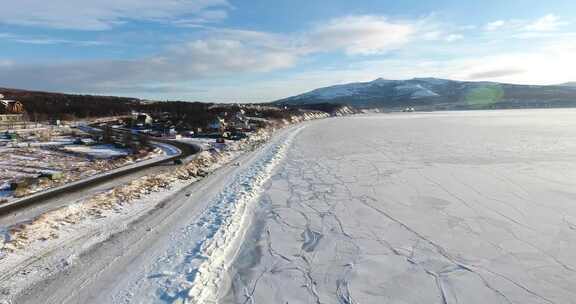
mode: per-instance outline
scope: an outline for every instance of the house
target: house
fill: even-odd
[[[4,95],[0,94],[0,115],[13,115],[24,114],[25,110],[23,105],[21,102],[14,100],[10,100],[4,99]]]
[[[26,127],[26,123],[24,115],[25,111],[24,105],[20,102],[15,100],[10,100],[4,99],[4,95],[0,94],[0,130],[9,129],[20,129]]]
[[[241,111],[236,112],[232,119],[230,123],[230,127],[237,130],[246,130],[250,128],[249,120],[245,115],[245,111],[243,110],[239,110]]]
[[[213,121],[209,123],[208,128],[209,130],[217,132],[222,132],[226,130],[227,124],[223,118],[218,117],[213,120]]]
[[[18,101],[12,100],[8,100],[0,99],[0,114],[24,114],[24,108],[23,104]]]
[[[258,117],[247,117],[247,118],[250,128],[251,129],[255,130],[256,129],[264,127],[272,123],[267,119]]]
[[[148,126],[152,124],[153,123],[153,119],[149,114],[145,113],[133,113],[132,117],[134,121],[135,125],[140,126]]]

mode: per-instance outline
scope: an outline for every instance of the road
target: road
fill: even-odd
[[[220,218],[212,218],[213,224],[206,226],[202,225],[218,203],[227,203],[218,199],[226,189],[231,189],[231,185],[238,184],[238,177],[245,176],[246,172],[255,172],[255,165],[261,161],[263,153],[269,150],[265,149],[246,153],[234,161],[240,164],[225,166],[201,180],[186,187],[164,199],[153,209],[127,226],[120,232],[107,237],[106,240],[91,248],[84,253],[74,258],[74,262],[64,270],[30,287],[16,298],[15,303],[132,303],[177,302],[178,294],[187,288],[174,278],[172,287],[164,286],[166,271],[160,270],[189,261],[192,250],[191,246],[203,241],[205,236],[211,232],[211,227],[218,224]],[[70,248],[81,246],[87,239],[79,238],[69,242],[60,250],[59,257]],[[71,250],[67,253],[75,256],[75,250]],[[175,255],[168,254],[173,251],[177,251]]]
[[[9,227],[15,224],[27,221],[36,217],[48,211],[64,206],[72,204],[98,193],[105,192],[120,184],[126,183],[143,176],[150,175],[154,175],[172,171],[178,167],[170,163],[166,163],[125,175],[113,178],[100,183],[88,185],[81,189],[76,191],[72,191],[65,193],[31,204],[19,208],[4,212],[0,216],[0,226]]]
[[[156,139],[150,143],[166,151],[167,156],[136,163],[128,166],[115,169],[112,174],[108,171],[55,189],[49,189],[26,198],[0,206],[0,226],[8,227],[17,223],[32,219],[45,212],[51,210],[73,203],[83,198],[88,197],[94,194],[108,190],[116,185],[144,176],[158,174],[171,171],[178,167],[169,163],[175,159],[180,159],[191,160],[191,157],[202,150],[201,146],[193,143],[185,143],[168,140]]]

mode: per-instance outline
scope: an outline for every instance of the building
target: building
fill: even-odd
[[[219,117],[218,117],[215,119],[209,124],[208,129],[212,131],[219,132],[224,132],[226,129],[227,125],[224,119]]]
[[[148,126],[152,125],[153,121],[153,119],[149,114],[145,113],[133,113],[132,118],[137,126]]]
[[[18,101],[12,100],[8,100],[4,98],[4,95],[0,94],[0,115],[11,115],[24,114],[25,111],[22,103]]]
[[[245,115],[245,111],[243,110],[239,110],[241,111],[236,112],[231,121],[230,122],[229,126],[233,129],[240,130],[246,130],[250,128],[249,120]]]
[[[0,94],[0,130],[13,129],[19,129],[26,128],[26,121],[24,116],[25,112],[24,106],[21,102],[14,100],[10,100],[4,99],[4,95]]]

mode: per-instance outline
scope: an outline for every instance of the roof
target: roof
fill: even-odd
[[[21,114],[25,112],[23,104],[18,101],[12,100],[8,100],[0,99],[0,114]]]

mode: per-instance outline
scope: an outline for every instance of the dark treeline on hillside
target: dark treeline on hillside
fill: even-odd
[[[130,113],[135,106],[139,104],[137,99],[131,98],[103,96],[80,95],[40,92],[0,88],[0,94],[4,95],[6,99],[13,99],[21,101],[24,105],[29,118],[34,121],[44,121],[52,119],[72,120],[76,118],[99,117],[122,115]]]
[[[217,116],[209,109],[213,104],[194,102],[158,102],[152,103],[142,102],[138,99],[133,98],[106,96],[82,95],[42,92],[0,88],[0,94],[4,95],[6,99],[15,99],[23,103],[30,120],[37,121],[45,121],[57,119],[66,120],[127,115],[134,111],[153,114],[168,113],[176,121],[186,121],[195,126],[204,125]]]
[[[183,128],[187,129],[205,126],[217,116],[217,113],[210,111],[210,107],[214,104],[208,103],[195,102],[173,101],[168,101],[164,102],[160,102],[141,104],[135,107],[135,110],[139,112],[149,113],[154,117],[162,116],[162,114],[169,114],[170,120],[179,128]]]
[[[0,93],[7,99],[19,100],[23,103],[29,120],[41,122],[52,120],[69,120],[127,115],[133,112],[139,112],[151,114],[155,119],[160,119],[181,129],[202,128],[218,117],[232,120],[236,112],[243,110],[246,116],[270,119],[288,119],[293,115],[299,114],[302,108],[323,111],[331,113],[343,105],[327,104],[311,104],[303,106],[282,108],[267,105],[249,104],[244,105],[232,104],[220,104],[178,101],[154,102],[144,101],[134,98],[106,96],[80,95],[31,91],[0,88]]]
[[[286,106],[290,109],[302,109],[320,111],[328,113],[334,113],[342,108],[345,105],[333,103],[315,103],[313,104],[306,104],[294,106]]]

